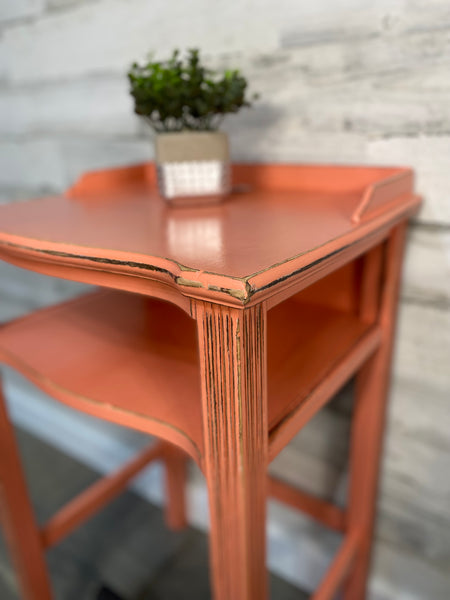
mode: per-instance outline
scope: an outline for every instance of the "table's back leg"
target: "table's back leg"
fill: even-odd
[[[345,600],[363,600],[366,595],[367,580],[370,566],[371,550],[376,504],[377,490],[385,417],[387,395],[389,384],[396,311],[406,226],[402,225],[393,230],[387,244],[381,291],[378,319],[382,330],[382,344],[377,352],[360,371],[357,378],[355,404],[352,427],[352,435],[350,451],[350,481],[348,515],[348,527],[350,532],[357,532],[360,541],[359,550],[345,589]],[[368,261],[368,268],[377,271],[376,252]],[[373,299],[367,296],[366,300],[369,306]],[[363,312],[371,314],[371,310],[367,311],[367,307],[363,307]],[[370,279],[372,273],[365,274]],[[376,293],[375,285],[372,289]]]
[[[267,581],[265,561],[265,530],[268,447],[266,373],[265,307],[257,306],[243,310],[229,308],[198,301],[196,311],[198,326],[201,368],[204,435],[204,469],[208,487],[211,525],[210,532],[210,558],[214,600],[265,600],[267,596]]]
[[[43,548],[40,541],[38,528],[34,516],[22,470],[21,463],[12,425],[9,420],[3,395],[0,382],[0,512],[1,522],[6,534],[6,538],[18,576],[23,600],[50,600],[52,596],[45,561]]]
[[[187,456],[179,449],[167,443],[164,446],[163,458],[165,467],[166,487],[166,498],[165,519],[170,528],[176,530],[184,528],[187,524],[186,509],[186,494]]]

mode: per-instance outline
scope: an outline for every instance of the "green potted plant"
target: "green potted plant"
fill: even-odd
[[[236,70],[227,70],[221,73],[205,68],[201,62],[198,49],[190,49],[184,61],[177,49],[167,61],[150,61],[140,65],[134,62],[128,73],[130,92],[134,99],[135,112],[147,120],[156,133],[155,144],[155,156],[160,194],[166,198],[201,196],[216,200],[230,191],[229,143],[226,134],[217,130],[225,115],[238,112],[243,106],[250,106],[250,101],[246,96],[247,80]]]

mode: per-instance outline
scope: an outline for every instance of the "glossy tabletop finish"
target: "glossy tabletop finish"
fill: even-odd
[[[45,272],[49,272],[48,263],[61,264],[66,270],[64,276],[84,280],[83,275],[75,273],[68,275],[67,267],[100,270],[113,275],[125,274],[161,282],[188,296],[234,305],[258,302],[311,274],[304,271],[323,269],[319,264],[347,260],[362,251],[361,244],[376,236],[413,212],[419,203],[412,190],[412,174],[408,169],[279,165],[234,165],[235,191],[220,204],[182,207],[169,205],[157,194],[152,164],[133,167],[87,174],[65,195],[0,207],[0,255],[9,261],[33,260]],[[127,281],[112,285],[136,291]]]

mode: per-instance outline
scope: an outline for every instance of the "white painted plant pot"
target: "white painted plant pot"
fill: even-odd
[[[182,203],[195,201],[204,202],[217,202],[230,192],[230,166],[228,136],[222,132],[197,132],[185,131],[179,132],[157,134],[155,142],[155,157],[160,195],[173,202]]]

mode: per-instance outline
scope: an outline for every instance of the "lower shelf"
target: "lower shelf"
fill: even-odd
[[[202,451],[202,434],[195,322],[179,309],[169,304],[133,294],[105,290],[86,295],[63,304],[41,310],[0,328],[0,359],[24,375],[51,396],[77,409],[98,417],[138,429],[160,437],[181,447],[199,463]]]
[[[104,290],[83,296],[69,302],[41,310],[0,328],[0,360],[17,370],[54,398],[89,414],[141,430],[176,444],[187,452],[201,467],[203,451],[199,366],[195,321],[173,305],[146,297],[122,292]],[[295,434],[300,423],[320,408],[374,350],[379,342],[378,330],[361,322],[353,315],[321,306],[301,304],[293,299],[280,305],[268,312],[268,370],[270,449],[272,458]]]

